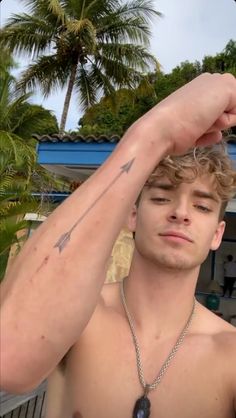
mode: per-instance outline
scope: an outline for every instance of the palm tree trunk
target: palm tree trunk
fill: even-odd
[[[63,110],[60,123],[59,133],[62,134],[64,133],[67,118],[70,102],[74,85],[75,81],[76,73],[78,64],[76,62],[72,68],[68,86],[64,103]]]

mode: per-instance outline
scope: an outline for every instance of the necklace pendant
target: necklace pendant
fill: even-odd
[[[150,400],[146,397],[148,396],[143,396],[137,400],[135,404],[133,414],[133,418],[148,418],[150,415],[150,409],[151,405]]]

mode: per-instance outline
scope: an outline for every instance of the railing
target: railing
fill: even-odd
[[[0,417],[5,418],[43,418],[45,411],[45,400],[46,386],[46,382],[43,382],[38,388],[31,392],[23,395],[14,395],[3,392],[0,392]]]

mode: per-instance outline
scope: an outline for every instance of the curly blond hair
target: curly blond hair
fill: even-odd
[[[219,144],[208,147],[201,147],[192,149],[182,156],[167,156],[160,162],[146,182],[145,186],[152,186],[158,178],[165,176],[175,185],[177,185],[183,182],[193,182],[196,178],[205,174],[213,175],[215,179],[215,191],[221,200],[222,204],[220,212],[220,218],[223,218],[228,201],[233,198],[236,193],[236,169],[227,152],[226,142],[224,140]]]

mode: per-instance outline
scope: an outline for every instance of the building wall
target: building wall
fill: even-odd
[[[226,229],[224,234],[222,243],[218,250],[215,252],[214,261],[214,266],[212,266],[212,253],[209,253],[208,257],[201,267],[197,288],[197,290],[203,292],[207,292],[207,288],[212,277],[220,284],[218,285],[223,285],[224,273],[223,264],[228,254],[232,254],[236,261],[236,214],[227,214],[225,220],[226,218]],[[233,294],[236,296],[236,289]]]
[[[127,229],[123,229],[120,233],[113,248],[113,250],[110,259],[106,280],[108,282],[112,282],[119,281],[128,275],[134,247],[134,242],[131,233]]]

